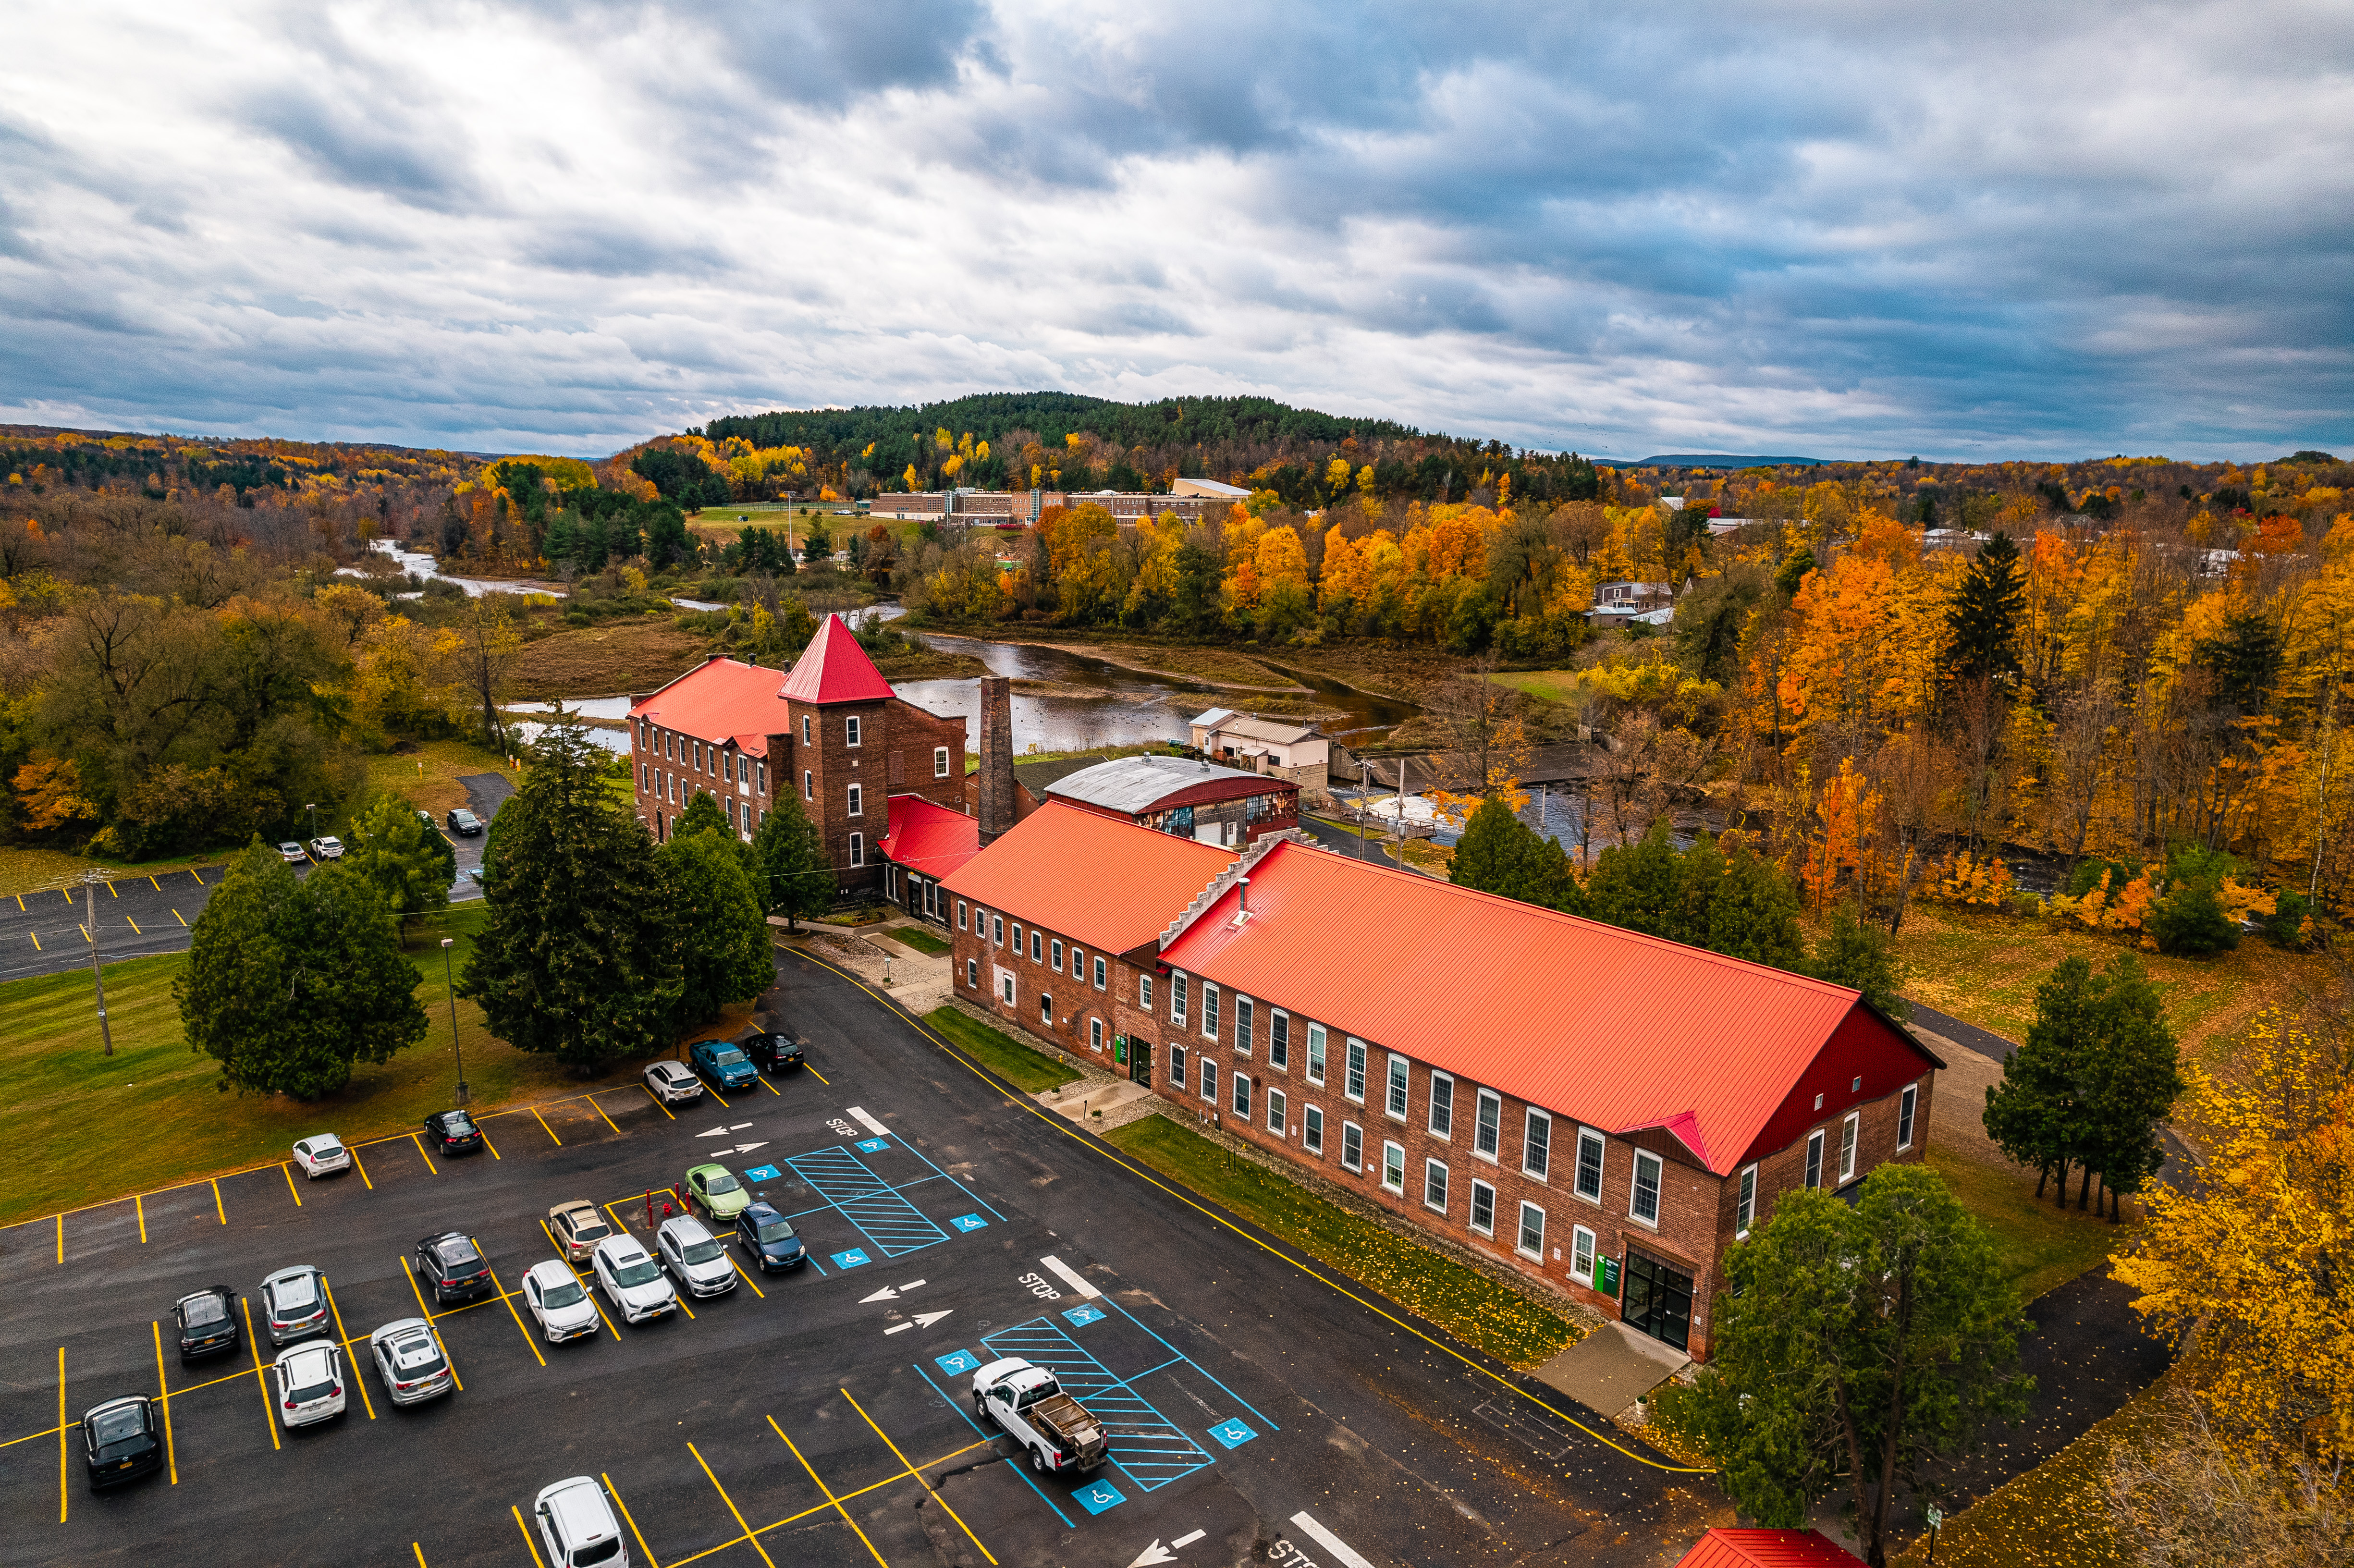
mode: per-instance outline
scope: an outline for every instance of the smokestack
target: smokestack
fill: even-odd
[[[1010,676],[989,675],[980,678],[979,794],[979,842],[985,847],[1014,825],[1016,780],[1013,771],[1011,726]]]

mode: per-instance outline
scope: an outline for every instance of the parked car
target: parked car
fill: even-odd
[[[303,845],[299,842],[290,841],[279,843],[277,847],[283,862],[290,864],[306,863],[308,856]]]
[[[779,1271],[801,1266],[807,1258],[806,1245],[781,1213],[765,1201],[757,1200],[736,1217],[734,1235],[764,1272]]]
[[[266,1333],[274,1350],[328,1331],[330,1309],[323,1274],[314,1266],[303,1265],[282,1269],[263,1279],[260,1289]]]
[[[716,1088],[725,1091],[751,1086],[758,1079],[758,1071],[744,1053],[727,1041],[705,1040],[695,1043],[689,1049],[689,1059],[695,1070]]]
[[[681,1216],[663,1222],[656,1237],[656,1249],[665,1271],[696,1298],[723,1295],[735,1289],[738,1277],[723,1245],[701,1221],[691,1216]]]
[[[344,1414],[346,1404],[344,1361],[340,1347],[331,1341],[299,1344],[281,1351],[272,1365],[272,1380],[281,1422],[289,1429],[322,1422]]]
[[[483,823],[471,810],[461,807],[453,809],[447,813],[445,822],[450,831],[462,836],[479,836],[483,831]]]
[[[469,1235],[454,1230],[422,1238],[414,1250],[419,1273],[430,1287],[438,1305],[472,1299],[495,1289],[489,1265]]]
[[[298,1140],[292,1147],[295,1163],[302,1169],[307,1179],[315,1180],[321,1175],[350,1171],[353,1163],[351,1153],[334,1133],[326,1133]]]
[[[686,1198],[691,1205],[701,1210],[705,1216],[715,1223],[727,1224],[750,1205],[751,1198],[735,1176],[719,1164],[707,1164],[691,1168],[685,1175]]]
[[[346,851],[339,839],[334,836],[324,836],[310,840],[309,847],[312,858],[315,861],[330,861],[342,858]]]
[[[1033,1468],[1043,1474],[1073,1474],[1083,1478],[1102,1465],[1108,1456],[1108,1438],[1101,1425],[1062,1390],[1053,1373],[1022,1358],[1005,1358],[984,1365],[975,1372],[971,1391],[977,1417],[994,1421],[1030,1452]]]
[[[618,1520],[603,1489],[594,1478],[583,1476],[562,1480],[544,1489],[535,1500],[534,1515],[546,1552],[548,1568],[629,1568],[629,1559]]]
[[[591,1266],[599,1288],[626,1322],[644,1322],[678,1309],[679,1300],[671,1284],[644,1247],[631,1236],[616,1235],[600,1242],[591,1254]]]
[[[650,1064],[644,1070],[645,1083],[657,1099],[666,1104],[684,1102],[701,1097],[705,1093],[703,1082],[684,1065],[676,1061],[663,1060]]]
[[[239,1298],[228,1287],[217,1285],[182,1298],[173,1308],[181,1357],[187,1359],[235,1350],[239,1342],[239,1329],[235,1311]]]
[[[423,825],[430,832],[439,832],[439,825],[430,812],[420,809],[415,812]]]
[[[430,1114],[423,1120],[425,1137],[444,1155],[479,1151],[484,1145],[483,1136],[467,1111],[461,1107]]]
[[[797,1069],[805,1065],[805,1042],[785,1031],[756,1033],[736,1045],[757,1066],[772,1074],[790,1069]]]
[[[106,1402],[88,1410],[80,1422],[88,1482],[93,1490],[122,1484],[162,1468],[166,1456],[153,1401],[135,1394]]]
[[[413,1317],[387,1322],[370,1336],[370,1349],[378,1374],[390,1398],[397,1405],[415,1404],[449,1393],[456,1386],[446,1350],[429,1320]]]
[[[570,1263],[585,1262],[597,1243],[614,1234],[603,1213],[587,1201],[569,1201],[548,1210],[548,1224],[562,1255]]]
[[[559,1259],[547,1259],[533,1266],[524,1277],[522,1292],[526,1306],[551,1343],[596,1333],[601,1320],[599,1311],[569,1266]]]

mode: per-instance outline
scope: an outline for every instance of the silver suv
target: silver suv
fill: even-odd
[[[693,1296],[698,1298],[726,1294],[735,1289],[738,1277],[723,1245],[700,1220],[690,1215],[664,1221],[657,1234],[657,1249],[665,1271]]]
[[[323,1274],[313,1266],[303,1265],[282,1269],[265,1278],[260,1287],[266,1333],[273,1349],[328,1332],[329,1308]]]

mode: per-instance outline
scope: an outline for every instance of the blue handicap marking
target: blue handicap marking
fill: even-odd
[[[864,1152],[876,1152],[887,1150],[889,1145],[886,1139],[880,1138],[875,1138],[858,1142],[854,1147]]]
[[[1230,1450],[1257,1436],[1254,1430],[1238,1418],[1233,1418],[1212,1426],[1208,1432]]]
[[[742,1173],[747,1180],[757,1181],[762,1181],[779,1179],[779,1173],[778,1168],[773,1165],[762,1165],[746,1171]]]
[[[981,1363],[973,1354],[966,1351],[960,1350],[953,1353],[935,1358],[936,1363],[945,1373],[955,1375],[977,1370]]]
[[[854,1248],[832,1254],[832,1259],[840,1269],[847,1269],[870,1263],[871,1259],[863,1250]]]
[[[1063,1315],[1075,1326],[1082,1327],[1107,1317],[1103,1311],[1091,1306],[1082,1306],[1064,1311]]]
[[[950,1222],[961,1232],[970,1232],[986,1227],[987,1222],[975,1213],[954,1218]]]
[[[1097,1515],[1124,1500],[1123,1495],[1106,1481],[1097,1479],[1074,1492],[1074,1498],[1093,1515]]]

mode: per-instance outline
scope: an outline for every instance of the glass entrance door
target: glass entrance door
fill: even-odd
[[[1693,1281],[1692,1277],[1630,1248],[1624,1267],[1625,1290],[1621,1317],[1627,1324],[1682,1351],[1688,1348]]]
[[[1128,1065],[1129,1077],[1132,1082],[1149,1086],[1152,1084],[1151,1068],[1152,1047],[1150,1043],[1132,1036],[1128,1043]]]

